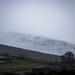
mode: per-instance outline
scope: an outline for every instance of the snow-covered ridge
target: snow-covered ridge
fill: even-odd
[[[8,33],[0,32],[0,44],[9,45],[7,46],[12,46],[20,48],[27,49],[40,52],[51,54],[59,55],[63,54],[67,51],[71,51],[75,53],[75,45],[73,44],[71,44],[67,42],[55,40],[42,37],[38,36],[31,35],[27,34],[11,33]]]

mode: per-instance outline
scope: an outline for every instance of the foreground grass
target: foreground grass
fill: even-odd
[[[18,67],[23,68],[29,69],[33,68],[37,68],[44,67],[46,65],[41,63],[36,62],[32,62],[24,60],[14,60],[10,63],[0,63],[0,68],[20,68]]]
[[[42,68],[46,66],[45,64],[36,62],[33,62],[25,60],[13,60],[12,62],[8,63],[0,63],[0,72],[17,72],[15,73],[23,72],[21,73],[26,72],[32,71],[30,70],[33,68]],[[28,70],[27,71],[27,69],[28,69]]]

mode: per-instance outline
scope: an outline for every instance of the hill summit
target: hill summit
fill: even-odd
[[[25,49],[36,51],[44,53],[57,55],[61,55],[68,51],[73,51],[71,52],[75,53],[75,45],[73,44],[68,43],[68,42],[56,40],[50,39],[44,37],[38,36],[27,34],[13,33],[0,32],[0,44],[2,44],[6,45],[20,48]]]

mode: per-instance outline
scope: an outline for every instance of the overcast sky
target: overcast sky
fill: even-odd
[[[10,32],[25,33],[39,35],[46,37],[55,39],[60,40],[61,40],[73,43],[75,44],[75,0],[0,0],[0,31],[8,31]]]

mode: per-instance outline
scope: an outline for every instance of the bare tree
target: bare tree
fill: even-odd
[[[63,68],[64,69],[68,70],[72,70],[74,67],[75,60],[74,59],[74,54],[71,52],[66,52],[65,54],[61,56],[62,62],[62,64],[61,64]]]
[[[17,55],[18,59],[23,60],[27,59],[26,58],[26,54],[24,53],[19,53],[17,54],[18,56]]]

